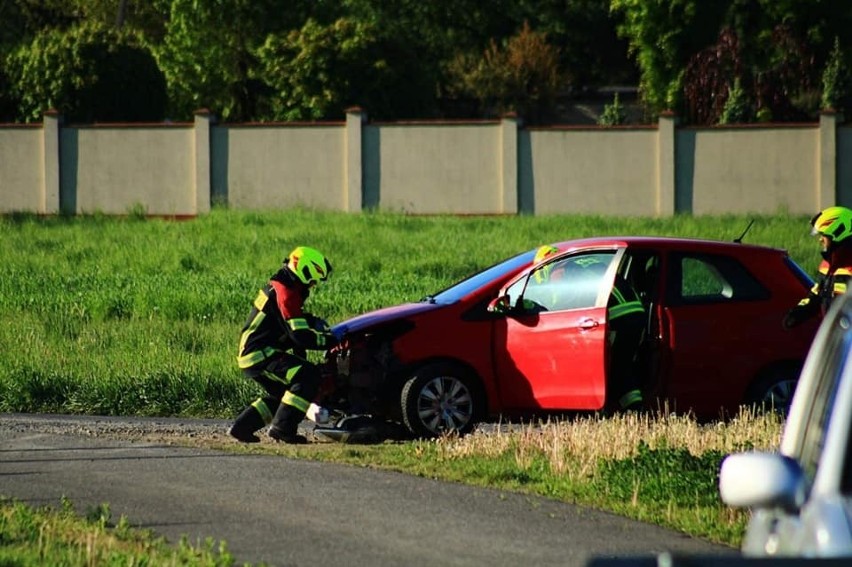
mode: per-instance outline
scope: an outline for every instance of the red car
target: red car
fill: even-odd
[[[819,321],[786,330],[780,324],[786,311],[807,294],[813,280],[781,249],[739,243],[659,237],[603,237],[553,243],[558,252],[533,265],[536,249],[511,257],[422,300],[363,314],[334,326],[346,339],[326,354],[325,369],[332,389],[322,403],[347,415],[362,414],[400,423],[416,436],[435,436],[450,431],[469,432],[476,423],[493,417],[604,410],[607,405],[608,348],[605,338],[608,325],[607,300],[617,277],[631,283],[644,304],[647,320],[638,370],[644,378],[644,399],[652,408],[693,413],[702,420],[734,415],[741,404],[766,403],[784,409],[788,404]],[[592,261],[604,268],[593,277],[575,278],[568,269],[572,264]],[[563,275],[541,286],[542,273]]]

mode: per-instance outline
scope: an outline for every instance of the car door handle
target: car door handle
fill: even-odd
[[[588,330],[593,329],[599,326],[598,320],[588,318],[582,321],[579,326],[583,330]]]

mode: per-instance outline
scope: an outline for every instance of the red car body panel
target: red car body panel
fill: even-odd
[[[606,311],[605,307],[538,314],[534,316],[507,318],[495,322],[495,332],[491,347],[495,355],[495,373],[500,406],[507,410],[525,411],[534,408],[557,410],[568,408],[579,410],[597,410],[604,406],[605,394],[605,359],[604,352],[606,324]]]
[[[589,250],[613,253],[620,272],[625,262],[654,257],[655,275],[646,286],[650,318],[647,338],[652,370],[645,397],[671,410],[711,417],[734,413],[756,380],[777,365],[801,365],[818,325],[816,320],[789,331],[782,328],[781,319],[807,292],[811,282],[793,269],[785,250],[735,243],[663,237],[606,237],[556,243],[560,257]],[[599,410],[606,400],[606,301],[587,308],[545,312],[533,315],[488,313],[486,304],[531,273],[533,251],[528,251],[513,265],[445,302],[442,293],[436,296],[438,302],[411,303],[370,312],[341,323],[355,346],[359,337],[401,322],[405,325],[387,339],[396,366],[387,373],[406,373],[432,361],[453,361],[469,370],[482,386],[490,415],[541,410]],[[701,288],[701,271],[692,277],[690,270],[707,266],[726,272],[728,280],[742,279],[746,295],[739,297],[740,289],[721,289],[707,295],[687,296],[690,276]],[[616,267],[610,269],[610,289]]]

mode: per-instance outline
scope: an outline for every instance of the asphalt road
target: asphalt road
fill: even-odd
[[[591,557],[636,556],[670,552],[674,554],[734,554],[732,550],[648,524],[546,499],[423,479],[391,472],[272,456],[246,455],[96,434],[98,425],[79,418],[45,424],[31,416],[0,415],[0,495],[35,505],[58,506],[62,496],[69,498],[79,513],[108,502],[114,522],[123,514],[134,527],[150,528],[174,543],[184,536],[195,545],[209,538],[225,542],[238,563],[265,563],[272,566],[337,565],[391,566],[532,565],[583,566]],[[123,426],[139,431],[164,421],[123,420]],[[204,420],[202,426],[224,430],[226,423]],[[183,428],[187,423],[168,421],[168,428]]]

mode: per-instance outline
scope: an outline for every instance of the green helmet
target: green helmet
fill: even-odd
[[[292,251],[288,257],[287,266],[291,272],[293,272],[301,282],[308,286],[327,279],[332,269],[331,264],[322,253],[313,248],[304,246],[299,246]]]
[[[826,208],[811,219],[812,233],[821,235],[830,239],[834,243],[840,243],[852,235],[852,210],[845,207],[837,206]]]

